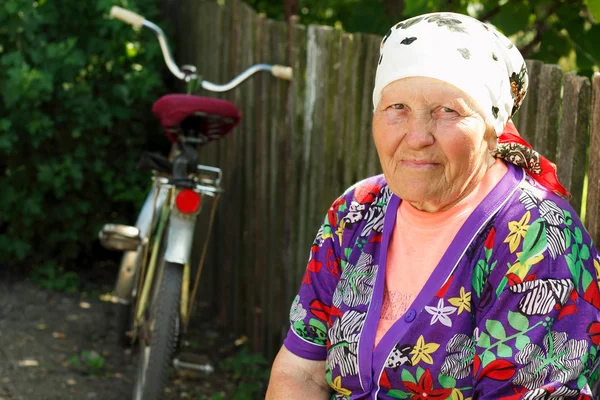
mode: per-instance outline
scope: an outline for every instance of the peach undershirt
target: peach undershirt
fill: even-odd
[[[489,168],[481,182],[471,193],[450,209],[442,212],[430,213],[418,210],[407,202],[402,202],[398,208],[396,222],[389,244],[387,255],[384,299],[375,340],[375,347],[387,331],[408,309],[425,284],[430,275],[437,265],[459,230],[467,218],[502,178],[508,170],[503,161],[497,159],[494,164]]]

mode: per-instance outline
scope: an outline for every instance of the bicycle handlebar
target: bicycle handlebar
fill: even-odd
[[[113,6],[110,11],[110,17],[118,19],[122,21],[131,25],[136,28],[141,28],[145,19],[144,17],[138,14],[126,9],[117,6]]]
[[[154,32],[159,41],[165,62],[171,73],[181,80],[188,82],[201,79],[195,73],[195,67],[189,66],[185,66],[183,71],[178,67],[173,58],[169,49],[165,34],[160,27],[138,14],[126,9],[116,6],[112,6],[110,13],[111,18],[118,19],[133,26],[135,28],[145,27]],[[286,80],[291,80],[293,75],[293,70],[290,66],[260,64],[256,64],[246,70],[229,82],[221,85],[201,80],[201,85],[204,89],[215,92],[222,92],[230,90],[236,87],[253,74],[259,71],[269,71],[275,77]]]

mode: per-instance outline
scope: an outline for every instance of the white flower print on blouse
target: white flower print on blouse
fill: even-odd
[[[448,327],[452,327],[452,321],[448,316],[456,312],[457,308],[452,306],[444,306],[444,302],[443,299],[439,299],[437,307],[426,306],[425,309],[428,313],[432,315],[432,319],[431,320],[430,325],[432,325],[439,321],[442,324]]]
[[[357,305],[366,304],[370,301],[373,291],[377,273],[378,265],[372,265],[372,256],[367,253],[362,253],[356,265],[346,264],[338,284],[335,290],[332,301],[334,306],[339,308],[342,302],[350,307],[356,307]]]
[[[304,320],[307,314],[307,312],[303,307],[303,306],[300,302],[300,297],[301,296],[297,295],[294,300],[291,307],[290,312],[290,320],[293,322]]]
[[[358,359],[357,358],[359,340],[366,314],[355,310],[351,310],[343,314],[343,316],[335,321],[327,333],[331,344],[329,349],[327,358],[329,364],[332,369],[339,365],[340,368],[340,375],[343,377],[357,374]]]
[[[526,365],[518,371],[513,380],[514,384],[521,385],[529,389],[534,389],[542,386],[549,373],[551,381],[556,381],[564,384],[569,381],[577,378],[583,370],[583,366],[581,361],[581,357],[588,352],[588,343],[584,340],[580,340],[572,339],[567,341],[567,333],[563,332],[551,332],[544,337],[543,344],[543,349],[538,345],[531,343],[527,344],[521,351],[516,354],[515,359],[520,364]]]

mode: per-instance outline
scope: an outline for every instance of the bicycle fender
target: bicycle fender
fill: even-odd
[[[166,248],[164,259],[169,262],[185,265],[189,260],[194,233],[195,221],[195,217],[188,216],[184,216],[180,213],[174,210],[170,215]]]
[[[140,238],[147,238],[151,229],[150,225],[152,220],[153,207],[156,190],[160,190],[159,191],[156,201],[155,215],[157,215],[167,199],[168,189],[154,185],[146,198],[136,222],[136,226],[140,231]],[[158,218],[155,218],[154,225],[158,223]]]

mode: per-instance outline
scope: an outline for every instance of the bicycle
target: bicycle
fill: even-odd
[[[241,120],[241,113],[233,103],[215,98],[190,95],[199,86],[211,92],[224,92],[235,88],[256,72],[267,71],[277,78],[292,80],[292,69],[285,66],[262,64],[252,66],[226,84],[220,85],[199,79],[195,66],[186,65],[179,69],[172,56],[164,34],[160,27],[134,12],[116,6],[111,9],[110,15],[137,28],[146,28],[152,31],[159,41],[166,65],[173,75],[187,84],[187,94],[168,94],[156,101],[152,109],[172,143],[171,153],[168,157],[151,153],[143,153],[138,168],[153,171],[153,184],[134,226],[106,224],[98,234],[103,247],[124,252],[112,297],[115,306],[115,328],[119,342],[126,345],[139,344],[139,358],[133,396],[134,400],[152,400],[161,398],[168,381],[167,371],[171,365],[181,368],[202,369],[192,364],[179,361],[176,356],[181,334],[189,323],[209,241],[219,197],[223,190],[221,184],[222,172],[219,168],[198,164],[198,151],[200,147],[229,133]],[[207,232],[190,294],[191,278],[190,255],[194,237],[194,229],[206,198],[213,198],[207,223]]]

